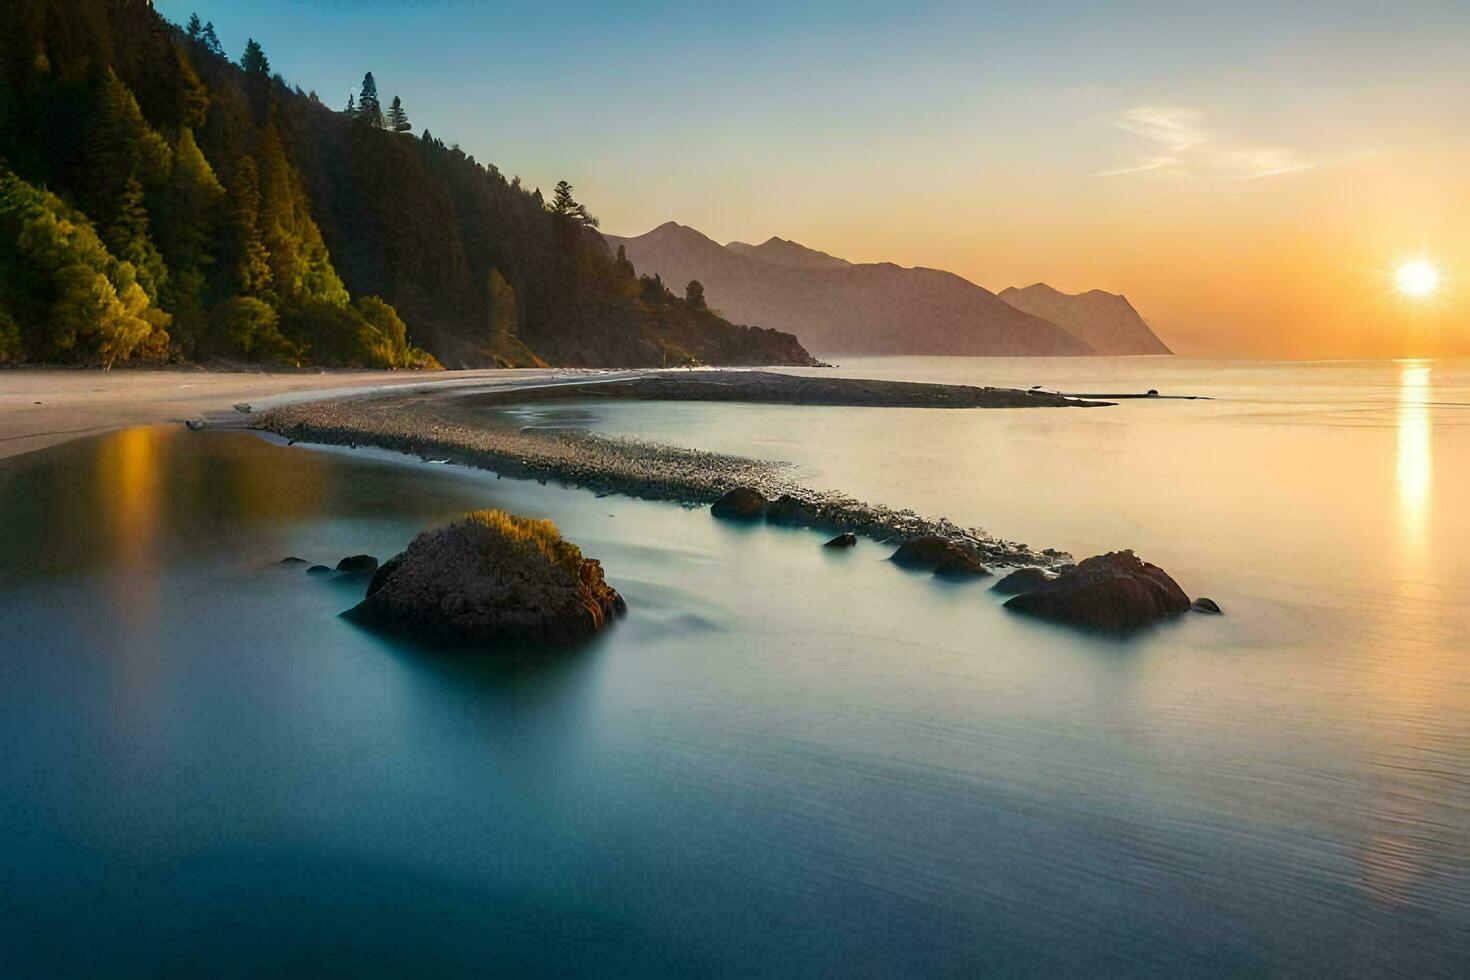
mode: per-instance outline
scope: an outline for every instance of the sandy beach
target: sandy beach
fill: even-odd
[[[591,372],[571,370],[484,370],[424,373],[380,371],[291,372],[287,373],[213,371],[187,368],[159,370],[113,370],[28,368],[0,370],[0,458],[22,454],[72,439],[131,426],[213,417],[232,412],[235,403],[249,403],[257,411],[306,399],[346,396],[393,388],[409,391],[471,386],[519,386],[587,377]]]

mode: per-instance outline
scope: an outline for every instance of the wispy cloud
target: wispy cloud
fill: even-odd
[[[1115,123],[1117,127],[1138,137],[1149,146],[1145,155],[1134,163],[1098,173],[1093,176],[1108,177],[1152,172],[1175,177],[1222,180],[1250,180],[1296,172],[1312,168],[1315,164],[1290,148],[1246,144],[1225,138],[1206,127],[1201,112],[1181,107],[1138,107],[1127,110]]]

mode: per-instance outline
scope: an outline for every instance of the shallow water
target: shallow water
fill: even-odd
[[[593,495],[378,454],[285,447],[248,434],[140,428],[0,462],[0,746],[0,944],[14,973],[260,973],[288,965],[330,972],[791,973],[1460,973],[1470,968],[1470,536],[1462,501],[1470,461],[1470,372],[1465,364],[1233,365],[1133,359],[849,362],[851,374],[1111,390],[1116,385],[1218,395],[1217,401],[1126,403],[1115,409],[964,412],[671,404],[539,406],[521,422],[576,425],[797,462],[807,480],[1080,554],[1131,545],[1228,609],[1227,618],[1191,616],[1128,642],[1087,637],[1007,615],[984,589],[901,573],[873,543],[833,555],[810,532],[720,525],[701,511]],[[275,560],[394,553],[422,526],[483,505],[552,518],[605,567],[632,610],[610,632],[570,657],[511,666],[444,658],[366,634],[334,616],[360,595],[361,580],[312,580]]]

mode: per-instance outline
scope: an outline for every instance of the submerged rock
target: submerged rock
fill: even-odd
[[[1191,607],[1192,611],[1209,614],[1222,614],[1223,612],[1219,605],[1212,599],[1205,597],[1200,597],[1195,599]]]
[[[289,556],[282,559],[277,564],[284,565],[305,564],[307,560],[294,556]]]
[[[559,644],[590,635],[627,608],[621,596],[605,582],[599,561],[584,558],[577,546],[563,539],[553,524],[489,510],[472,513],[448,525],[420,533],[406,550],[382,565],[369,584],[364,600],[343,615],[363,625],[445,644],[482,645],[509,642]]]
[[[992,587],[992,591],[1008,595],[1012,595],[1036,591],[1047,588],[1059,580],[1057,576],[1038,567],[1025,567],[1016,570],[1002,578]]]
[[[306,571],[307,575],[317,576],[329,574],[333,571],[326,565],[316,564],[309,567]]]
[[[767,499],[760,491],[750,487],[742,486],[730,490],[715,501],[711,508],[712,515],[717,518],[750,520],[759,518],[764,515],[768,503]]]
[[[375,571],[379,566],[378,560],[375,556],[363,554],[341,558],[336,567],[338,571],[354,574],[366,574]]]
[[[823,548],[842,549],[850,548],[856,545],[857,541],[856,535],[850,532],[844,532],[831,539],[824,543]]]
[[[1085,559],[1073,570],[1041,589],[1015,595],[1004,604],[1006,608],[1062,623],[1108,631],[1126,631],[1149,625],[1159,620],[1185,612],[1191,605],[1189,598],[1168,574],[1156,566],[1140,560],[1131,550],[1110,553]]]
[[[976,577],[990,574],[989,570],[975,557],[951,539],[938,535],[925,535],[906,542],[895,551],[890,560],[902,567],[927,570],[950,577]]]

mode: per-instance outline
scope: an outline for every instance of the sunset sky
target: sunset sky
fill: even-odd
[[[636,235],[672,218],[722,241],[788,237],[847,258],[947,268],[991,289],[1043,280],[1070,292],[1096,287],[1127,294],[1177,352],[1245,356],[1328,357],[1470,354],[1470,3],[1265,3],[1037,4],[1022,12],[1010,4],[525,4],[440,0],[155,0],[169,19],[210,18],[232,57],[254,36],[286,79],[338,106],[371,69],[385,101],[400,94],[414,124],[543,189],[566,177],[609,232]],[[1441,282],[1428,296],[1410,297],[1395,288],[1395,270],[1416,258],[1434,264]]]

